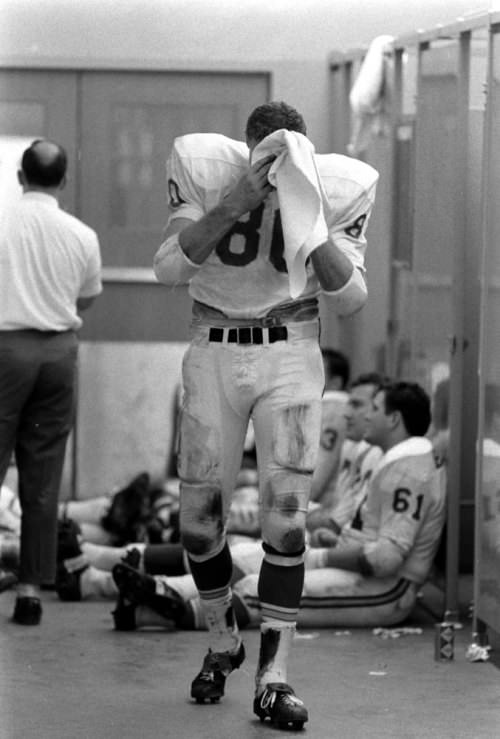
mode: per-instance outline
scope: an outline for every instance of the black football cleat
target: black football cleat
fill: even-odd
[[[81,575],[88,566],[88,564],[75,571],[69,572],[62,561],[57,565],[55,585],[55,589],[61,601],[70,602],[77,602],[82,600],[81,587],[80,579]]]
[[[305,722],[308,722],[308,713],[303,702],[296,696],[292,688],[287,683],[268,683],[261,695],[255,697],[253,709],[255,714],[259,717],[262,723],[268,717],[273,725],[280,729],[302,730]]]
[[[123,598],[119,597],[115,609],[111,614],[113,617],[115,631],[134,631],[137,627],[135,615],[136,608],[136,604],[127,603]]]
[[[242,642],[236,654],[232,654],[228,651],[224,652],[212,652],[210,649],[205,657],[201,670],[192,682],[191,689],[191,697],[198,703],[203,704],[207,700],[213,703],[218,702],[220,698],[224,695],[225,682],[228,675],[235,669],[239,668],[245,658],[245,650]]]
[[[81,536],[81,530],[79,525],[71,519],[65,518],[58,522],[57,563],[55,589],[61,601],[76,602],[81,600],[80,578],[83,571],[89,566],[82,552],[80,544]]]
[[[155,579],[151,575],[143,574],[123,561],[112,568],[112,575],[121,597],[129,604],[146,606],[170,622],[174,627],[185,612],[185,605],[182,599],[175,591],[164,584],[161,593],[157,592]]]
[[[82,551],[80,546],[81,530],[79,525],[71,519],[65,518],[58,521],[57,548],[57,562],[59,563],[65,560],[73,559],[82,556]]]

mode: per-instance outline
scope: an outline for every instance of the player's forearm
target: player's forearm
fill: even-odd
[[[351,260],[336,246],[329,240],[312,251],[311,257],[314,269],[322,288],[327,291],[335,291],[341,289],[349,280],[354,269]]]
[[[334,548],[327,550],[325,558],[325,566],[328,567],[343,569],[356,572],[365,572],[365,561],[362,544],[356,543],[342,543]]]
[[[202,264],[212,252],[215,247],[234,225],[242,214],[241,210],[227,198],[214,208],[199,220],[188,225],[179,234],[179,243],[186,256],[195,264]]]
[[[323,505],[318,509],[308,512],[306,519],[306,529],[311,532],[319,528],[328,528],[334,531],[336,534],[340,534],[341,527],[337,524],[332,515],[330,508]]]
[[[187,218],[174,218],[166,228],[164,241],[154,256],[153,267],[157,279],[164,284],[171,286],[182,284],[187,284],[198,271],[201,265],[207,258],[224,235],[226,235],[238,219],[241,211],[228,197],[226,200],[197,221],[193,221]]]
[[[353,265],[350,259],[339,248],[329,241],[312,251],[311,257],[313,266],[321,286],[339,316],[351,315],[361,309],[367,300],[367,290],[365,281],[361,270]]]

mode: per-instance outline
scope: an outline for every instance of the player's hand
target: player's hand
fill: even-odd
[[[324,527],[328,527],[330,517],[328,512],[321,508],[316,508],[307,513],[306,520],[306,529],[311,532],[319,528]]]
[[[310,541],[310,546],[317,548],[332,548],[336,546],[338,540],[338,536],[335,532],[330,529],[326,528],[318,528],[311,534]]]
[[[270,155],[261,159],[250,167],[237,183],[231,192],[226,196],[225,200],[226,204],[230,204],[240,215],[253,210],[258,207],[273,189],[268,180],[268,173],[271,166],[276,157],[275,155]]]

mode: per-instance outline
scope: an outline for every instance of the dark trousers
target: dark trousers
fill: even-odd
[[[42,332],[31,330],[0,332],[0,483],[4,480],[13,452],[15,457],[19,478],[19,495],[22,514],[21,529],[19,582],[36,585],[54,583],[56,563],[58,499],[67,440],[73,421],[74,397],[78,343],[75,332]]]

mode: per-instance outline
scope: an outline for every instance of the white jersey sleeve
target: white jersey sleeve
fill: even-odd
[[[373,167],[359,160],[338,154],[329,154],[325,155],[316,155],[317,168],[330,206],[329,212],[325,214],[330,238],[341,251],[348,256],[354,266],[364,271],[364,261],[366,246],[365,232],[375,199],[376,190],[379,174]]]
[[[248,148],[244,142],[240,142],[219,134],[190,134],[176,138],[166,166],[167,186],[167,198],[169,222],[179,217],[196,221],[219,203],[248,167]]]

